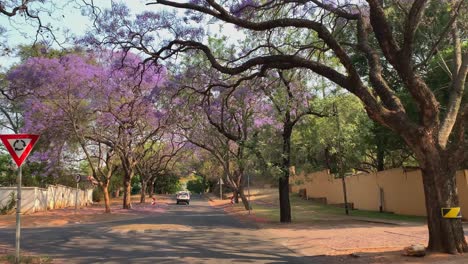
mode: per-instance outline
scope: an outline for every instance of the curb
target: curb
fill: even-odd
[[[353,217],[352,216],[348,218],[354,220],[358,221],[372,223],[389,225],[396,226],[409,226],[425,224],[424,222],[417,222],[397,221],[391,220],[375,219],[371,218]]]
[[[396,226],[405,226],[409,224],[405,222],[404,224],[403,222],[401,223],[392,221],[388,221],[376,219],[370,219],[355,217],[350,217],[350,219],[363,222],[371,223],[382,224]]]

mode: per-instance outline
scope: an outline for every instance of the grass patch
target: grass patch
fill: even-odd
[[[301,199],[298,195],[294,194],[290,196],[292,216],[292,222],[309,222],[319,220],[324,220],[332,218],[335,216],[345,216],[345,212],[344,208],[327,205]],[[409,222],[425,222],[425,217],[401,215],[390,213],[361,210],[349,210],[351,216],[366,218],[378,220],[402,221]],[[275,207],[253,203],[253,209],[256,215],[272,221],[279,221],[279,207]]]
[[[44,256],[21,256],[20,261],[20,263],[29,264],[47,264],[52,263],[52,259],[50,257]],[[0,255],[0,262],[3,263],[15,263],[15,256],[13,255]]]

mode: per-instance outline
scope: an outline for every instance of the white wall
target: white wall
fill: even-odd
[[[60,185],[53,186],[50,186],[46,189],[35,187],[22,187],[22,199],[21,212],[25,214],[48,210],[49,209],[57,209],[71,206],[75,206],[76,189]],[[86,190],[78,190],[78,204],[81,206],[86,206],[92,203],[92,189],[88,189]],[[5,206],[9,200],[12,192],[16,194],[17,187],[0,187],[0,206]]]

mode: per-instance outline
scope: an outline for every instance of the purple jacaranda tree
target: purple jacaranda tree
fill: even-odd
[[[51,150],[65,144],[78,143],[87,159],[94,177],[98,180],[105,193],[106,211],[111,211],[108,202],[109,197],[107,189],[118,157],[120,165],[125,173],[124,178],[125,193],[122,207],[130,209],[130,183],[134,174],[139,155],[144,155],[146,143],[162,132],[162,122],[152,95],[153,91],[161,84],[163,73],[159,67],[144,64],[136,55],[128,53],[116,53],[108,52],[103,54],[90,54],[87,59],[76,55],[68,55],[58,59],[32,58],[10,72],[8,76],[11,84],[10,92],[14,96],[21,98],[25,112],[25,123],[24,130],[42,132],[50,141]]]
[[[181,87],[185,79],[180,76],[171,77],[170,86],[173,94],[171,102],[173,115],[178,121],[173,130],[175,134],[186,139],[188,147],[197,148],[205,151],[223,167],[223,176],[227,185],[235,191],[238,187],[233,179],[233,155],[232,151],[236,148],[235,142],[229,139],[219,132],[215,127],[211,125],[205,113],[204,108],[199,95],[195,92],[187,90]]]
[[[259,97],[254,94],[246,87],[240,87],[236,89],[217,89],[213,91],[215,93],[208,96],[203,99],[203,109],[209,123],[215,128],[217,132],[224,136],[229,141],[230,145],[228,149],[233,163],[232,170],[227,169],[226,178],[226,182],[233,187],[235,202],[238,202],[239,195],[247,211],[250,207],[249,202],[244,192],[244,188],[246,181],[246,169],[248,156],[246,144],[252,131],[254,114],[256,109],[256,101]]]
[[[105,54],[101,59],[107,69],[103,87],[99,92],[102,93],[94,103],[98,110],[95,129],[89,139],[105,144],[114,149],[120,157],[120,164],[124,172],[123,182],[124,188],[123,209],[131,209],[131,181],[136,171],[137,164],[154,146],[163,137],[167,123],[163,110],[158,109],[157,98],[153,95],[158,93],[154,91],[159,89],[164,81],[165,70],[160,66],[141,61],[139,57],[134,54],[123,52]]]
[[[10,83],[8,92],[10,97],[17,101],[24,111],[24,125],[21,129],[25,132],[41,134],[46,145],[45,149],[35,153],[32,158],[47,163],[48,173],[63,165],[62,161],[67,149],[72,150],[74,145],[78,145],[85,156],[91,170],[93,178],[98,182],[104,193],[105,207],[106,212],[110,213],[110,207],[108,191],[108,187],[112,173],[116,167],[116,161],[113,149],[109,148],[102,143],[90,141],[85,137],[93,132],[93,124],[96,120],[96,109],[92,103],[93,99],[97,98],[97,90],[101,89],[102,77],[105,73],[104,68],[91,63],[91,57],[86,58],[76,55],[67,55],[60,58],[51,59],[47,58],[31,58],[9,72],[8,79]]]
[[[173,103],[180,106],[176,111],[181,115],[179,119],[183,121],[187,112],[191,115],[187,122],[181,123],[180,130],[189,142],[209,152],[222,165],[224,173],[224,182],[233,190],[235,202],[240,197],[246,209],[250,208],[249,202],[244,192],[247,168],[253,152],[251,139],[257,129],[261,126],[267,125],[275,119],[268,116],[271,112],[267,111],[268,101],[263,92],[259,89],[255,92],[249,85],[256,86],[254,81],[244,83],[239,80],[223,80],[220,75],[213,71],[199,70],[204,68],[192,67],[186,67],[180,76],[175,76],[172,81],[175,92]]]

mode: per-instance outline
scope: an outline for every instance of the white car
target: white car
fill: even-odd
[[[182,202],[186,203],[188,205],[190,202],[190,193],[187,191],[180,191],[182,192],[178,192],[176,196],[177,204],[180,204]]]

